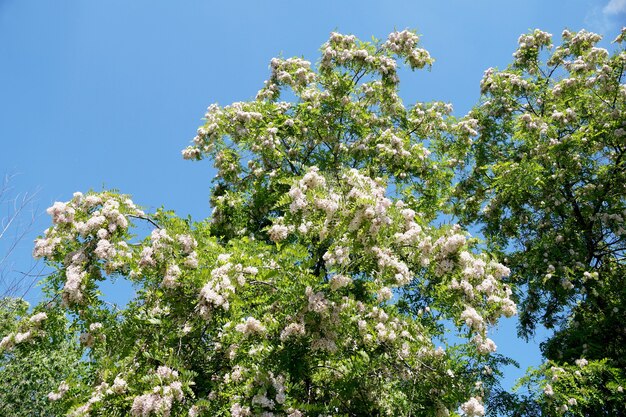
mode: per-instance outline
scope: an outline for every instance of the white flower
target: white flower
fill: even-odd
[[[223,264],[229,261],[232,255],[228,253],[224,253],[217,256],[217,262]]]
[[[322,187],[325,186],[325,178],[318,174],[319,170],[316,166],[312,166],[299,182],[305,189],[310,188]]]
[[[468,306],[462,313],[460,317],[462,321],[463,319],[467,326],[475,330],[481,330],[484,326],[484,320],[473,307]]]
[[[35,247],[33,251],[33,255],[35,258],[46,257],[50,257],[54,252],[56,246],[61,242],[61,238],[55,237],[57,238],[44,238],[35,240]]]
[[[441,250],[444,255],[450,254],[456,251],[466,243],[466,240],[465,236],[458,234],[454,234],[443,241],[442,245]]]
[[[257,275],[258,273],[258,268],[250,266],[243,268],[243,272],[250,275]]]
[[[273,224],[268,231],[270,239],[275,242],[279,242],[287,238],[290,231],[289,227],[282,224]]]
[[[576,360],[575,359],[575,364],[581,368],[586,367],[584,366],[588,365],[588,361],[584,358],[581,358]]]
[[[98,241],[97,246],[94,252],[100,259],[109,260],[116,256],[116,251],[112,244],[106,239],[102,239]]]
[[[114,380],[114,382],[111,388],[112,392],[117,393],[115,394],[120,394],[126,391],[127,387],[127,383],[125,380],[118,376],[116,376]]]
[[[485,416],[485,411],[484,407],[477,398],[471,397],[469,400],[461,405],[461,408],[465,415],[469,417],[481,416]]]
[[[167,267],[165,276],[162,281],[161,285],[166,288],[173,288],[179,285],[178,279],[181,274],[180,266],[179,268],[177,264],[172,264]]]
[[[305,333],[305,329],[303,324],[297,323],[291,323],[285,327],[281,333],[280,336],[281,341],[285,341],[286,340],[292,336],[297,336],[304,335]]]
[[[196,248],[197,244],[196,240],[191,236],[189,235],[179,235],[177,239],[181,245],[184,254],[189,254]]]
[[[48,315],[44,312],[40,312],[32,316],[29,320],[29,322],[35,325],[39,325],[43,320],[47,319]]]
[[[334,275],[331,279],[329,283],[331,290],[335,291],[339,289],[340,288],[350,285],[352,282],[352,278],[348,276],[344,275]]]
[[[501,301],[501,307],[502,311],[506,318],[507,317],[511,317],[517,314],[517,309],[516,305],[511,299],[507,298],[503,298]]]
[[[66,281],[63,290],[63,295],[62,293],[63,300],[66,304],[73,303],[79,303],[83,301],[83,295],[82,291],[84,286],[82,282],[87,273],[76,265],[71,265],[66,270]]]
[[[321,314],[327,311],[328,307],[328,302],[322,292],[314,292],[310,286],[305,289],[305,294],[308,298],[308,306],[309,310],[316,312]]]
[[[62,398],[65,393],[69,390],[69,385],[64,381],[62,381],[57,389],[57,391],[48,393],[47,396],[50,401],[56,401]]]
[[[248,317],[244,322],[236,325],[235,330],[247,336],[254,334],[261,334],[265,332],[266,328],[262,325],[260,321],[252,317]]]
[[[52,206],[47,209],[47,213],[52,217],[53,223],[59,224],[64,223],[70,223],[74,220],[75,210],[71,206],[66,203],[62,202],[55,202]]]
[[[387,287],[383,287],[378,291],[377,296],[378,301],[383,301],[390,300],[393,296],[391,289]]]
[[[99,230],[104,223],[106,222],[106,218],[102,215],[94,215],[94,216],[88,219],[88,220],[82,228],[81,226],[81,234],[86,234],[91,232],[95,230]]]
[[[33,335],[30,330],[26,332],[19,332],[15,334],[14,339],[16,344],[27,341],[31,339]]]
[[[14,334],[10,334],[6,336],[0,341],[0,350],[5,349],[10,349],[13,347],[14,343]]]
[[[194,251],[189,254],[189,256],[183,261],[183,265],[191,269],[196,269],[198,266],[198,260],[197,253]]]
[[[173,370],[167,366],[162,365],[157,368],[156,373],[160,378],[166,380],[164,379],[174,378],[178,377],[178,372],[174,370]]]
[[[474,343],[476,343],[478,352],[482,354],[488,354],[496,351],[497,347],[493,340],[486,338],[483,339],[483,337],[477,334],[473,339]]]
[[[152,257],[154,251],[152,247],[144,247],[141,253],[141,258],[139,261],[139,265],[142,266],[153,266],[155,265],[155,261]]]
[[[246,417],[251,415],[250,408],[246,406],[242,406],[238,403],[234,403],[231,407],[230,412],[231,410],[231,416],[234,417]]]

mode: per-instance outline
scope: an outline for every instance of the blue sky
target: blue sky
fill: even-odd
[[[436,60],[432,70],[409,74],[401,80],[401,95],[407,104],[417,101],[441,100],[453,103],[456,115],[462,115],[479,99],[479,80],[487,67],[505,67],[510,61],[519,35],[537,27],[559,36],[563,29],[578,30],[584,28],[601,33],[610,41],[626,21],[626,0],[508,1],[497,0],[381,1],[236,1],[54,0],[0,0],[0,174],[18,174],[12,181],[15,194],[39,190],[35,212],[40,215],[52,202],[69,200],[73,192],[114,188],[133,196],[134,201],[150,210],[162,206],[198,220],[211,214],[208,203],[210,182],[214,174],[208,161],[196,163],[181,160],[180,152],[195,134],[207,105],[216,102],[222,105],[252,99],[268,75],[268,63],[273,56],[303,56],[315,63],[319,47],[333,30],[354,34],[363,39],[383,38],[394,29],[412,28],[422,35],[422,44]],[[523,368],[540,360],[537,341],[527,345],[515,339],[514,320],[501,324],[494,337],[502,353],[521,358]],[[47,216],[41,214],[11,258],[10,271],[28,269],[33,238],[50,225]],[[0,241],[0,252],[7,243]],[[516,374],[506,379],[509,385]]]

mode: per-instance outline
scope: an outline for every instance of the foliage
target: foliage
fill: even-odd
[[[35,344],[33,339],[29,339],[28,333],[37,332],[38,325],[33,321],[28,321],[19,328],[19,320],[27,316],[28,304],[21,299],[6,297],[0,300],[0,334],[15,332],[19,335],[20,343],[13,349],[0,354],[0,416],[44,416],[57,415],[61,410],[47,398],[48,393],[56,389],[63,379],[77,368],[83,369],[80,360],[80,350],[74,341],[65,339],[63,319],[57,317],[56,330],[40,337]]]
[[[563,32],[561,45],[554,47],[549,33],[536,30],[520,38],[513,64],[505,70],[488,69],[481,83],[484,101],[468,115],[477,123],[478,137],[473,143],[450,144],[449,149],[469,163],[456,190],[458,215],[467,223],[474,221],[481,225],[490,243],[506,257],[521,298],[520,325],[522,334],[528,335],[539,325],[557,329],[555,335],[542,346],[544,356],[553,362],[540,370],[545,379],[559,378],[538,400],[546,414],[591,415],[609,415],[623,409],[624,397],[621,390],[626,378],[626,329],[623,318],[626,307],[625,272],[626,230],[623,225],[626,214],[626,86],[624,82],[626,55],[621,46],[626,36],[625,29],[614,42],[618,46],[613,53],[597,46],[601,36],[583,30],[577,33]],[[590,363],[582,372],[574,362]],[[561,369],[563,375],[556,376],[553,369]]]

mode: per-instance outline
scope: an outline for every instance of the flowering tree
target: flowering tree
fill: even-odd
[[[270,78],[254,100],[223,107],[211,105],[192,145],[182,152],[186,159],[212,158],[218,171],[211,198],[215,211],[210,219],[194,223],[162,210],[147,215],[126,196],[111,192],[76,194],[69,202],[57,202],[48,210],[54,225],[36,242],[35,253],[56,270],[44,283],[48,298],[28,316],[16,322],[0,342],[2,355],[33,351],[45,343],[78,340],[84,366],[61,378],[47,398],[68,415],[313,416],[481,415],[501,360],[486,332],[502,316],[517,313],[504,280],[510,270],[476,248],[476,242],[457,226],[433,227],[431,222],[442,212],[449,197],[456,160],[445,156],[438,145],[453,138],[463,142],[476,133],[474,121],[453,121],[450,106],[440,102],[404,106],[398,95],[397,60],[417,70],[433,62],[411,31],[393,32],[385,42],[366,43],[334,32],[323,48],[316,70],[304,59],[272,59]],[[108,305],[99,290],[99,282],[123,277],[135,283],[136,296],[122,309]],[[144,237],[140,236],[146,225],[152,230]]]
[[[544,389],[536,399],[546,415],[561,414],[586,416],[622,415],[626,398],[623,392],[626,381],[626,328],[623,320],[626,303],[624,288],[626,237],[624,222],[626,215],[626,91],[625,78],[626,54],[621,46],[626,39],[626,27],[613,42],[618,46],[613,53],[597,46],[601,36],[583,30],[577,33],[563,32],[561,45],[554,47],[550,34],[538,30],[520,37],[513,64],[505,70],[488,69],[481,83],[484,100],[470,115],[480,135],[473,143],[449,143],[449,149],[458,151],[457,157],[468,159],[470,169],[464,170],[463,179],[457,187],[458,213],[465,222],[478,221],[492,244],[506,256],[521,297],[521,333],[528,335],[540,324],[557,331],[541,348],[549,363],[528,377],[528,382]]]

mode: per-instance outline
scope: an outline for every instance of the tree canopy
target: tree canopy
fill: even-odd
[[[622,48],[612,53],[597,46],[601,36],[586,31],[562,33],[562,43],[554,47],[550,34],[537,30],[522,37],[512,65],[503,71],[488,68],[481,83],[483,101],[470,114],[477,121],[479,137],[459,153],[471,161],[456,189],[458,200],[456,212],[465,222],[477,221],[498,253],[506,257],[520,300],[520,333],[529,336],[537,324],[556,329],[555,334],[542,347],[544,355],[550,362],[544,371],[555,383],[546,385],[547,402],[567,409],[569,404],[578,415],[610,415],[623,411],[622,387],[626,377],[626,328],[623,321],[626,304],[625,269],[626,231],[623,226],[626,213],[626,86],[624,82],[626,55]],[[624,42],[625,31],[613,41],[619,45]]]
[[[489,410],[517,415],[618,415],[624,402],[623,324],[619,319],[624,306],[624,143],[626,124],[625,52],[596,48],[598,34],[563,32],[563,44],[551,50],[551,36],[539,30],[523,36],[513,64],[504,71],[488,70],[482,82],[483,101],[464,118],[454,118],[449,103],[433,102],[405,106],[399,96],[399,62],[416,71],[434,63],[413,31],[392,32],[385,41],[362,42],[352,35],[332,33],[316,66],[301,58],[272,59],[269,78],[253,101],[210,106],[192,144],[181,152],[187,160],[211,159],[218,171],[211,191],[212,217],[197,222],[163,209],[147,214],[126,195],[111,191],[80,193],[47,209],[53,224],[35,244],[34,256],[43,258],[54,271],[44,280],[45,302],[0,321],[0,375],[14,376],[28,358],[46,358],[59,367],[53,389],[45,393],[48,410],[14,415],[147,416],[483,416]],[[517,314],[516,299],[521,302],[521,331],[528,335],[537,324],[559,328],[543,349],[549,364],[528,374],[529,396],[516,396],[499,390],[501,365],[513,362],[498,354],[488,332],[503,317]],[[112,305],[99,287],[104,280],[132,281],[135,297],[125,306]],[[477,226],[484,229],[485,245],[462,229]],[[27,391],[42,401],[42,389]],[[28,381],[40,373],[33,364]]]

